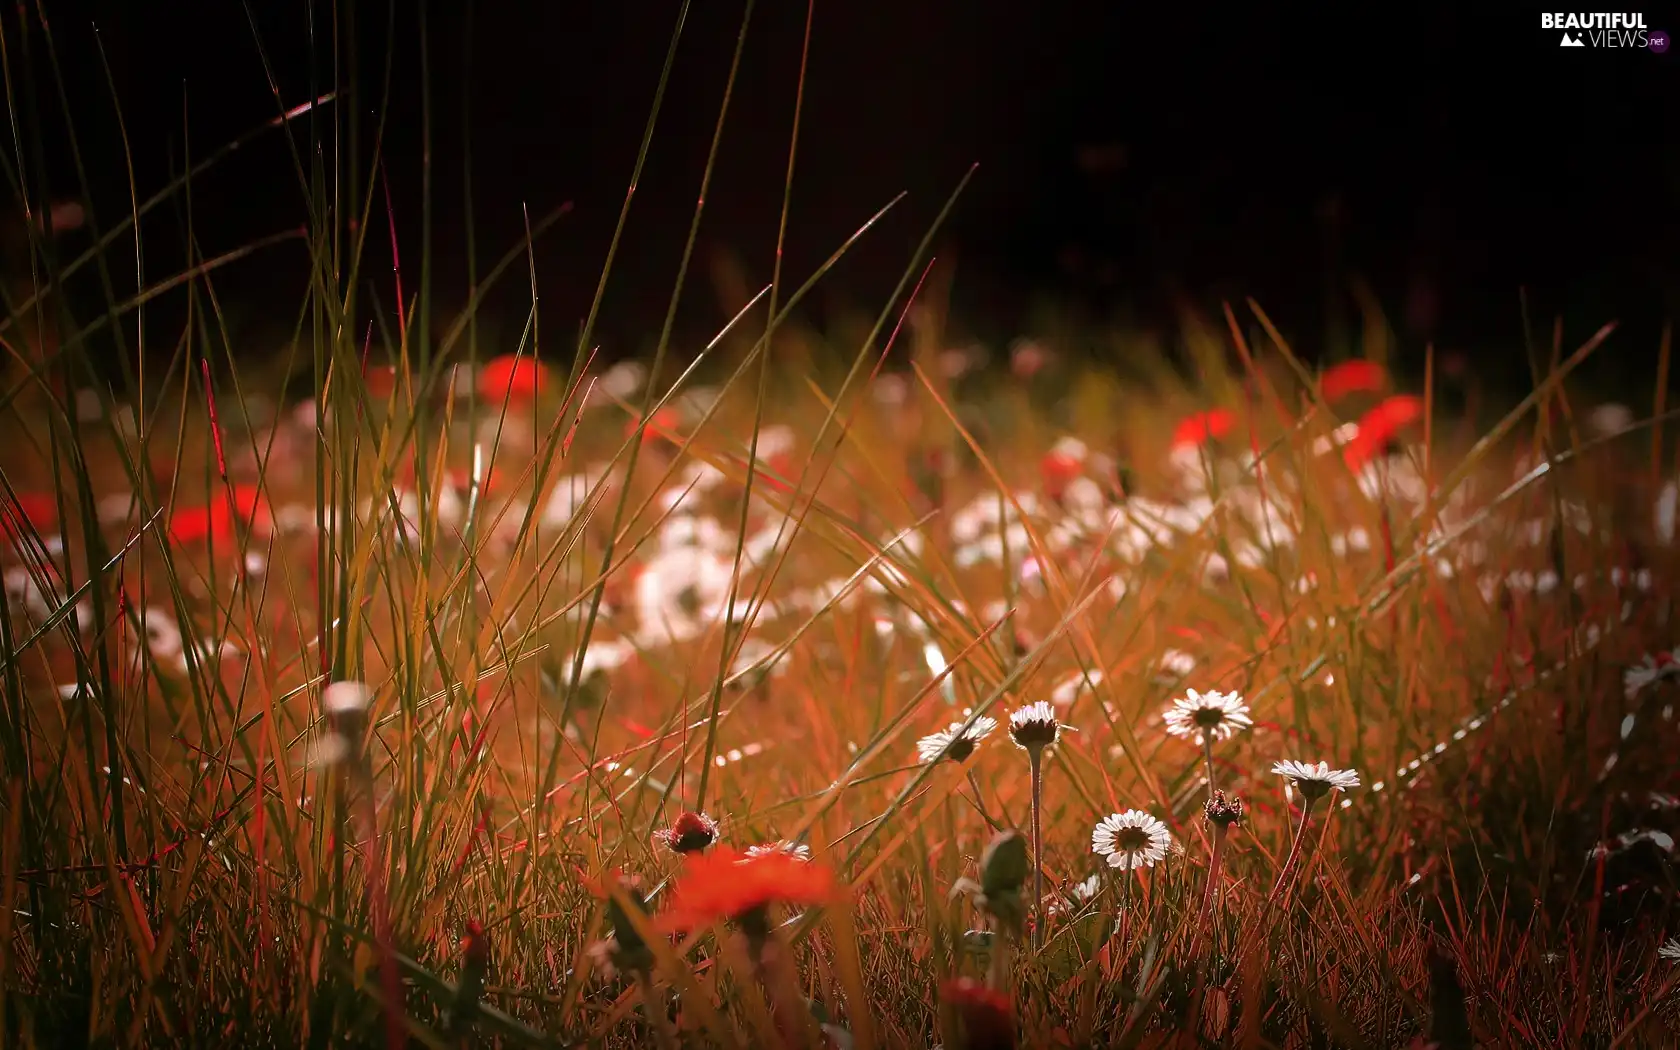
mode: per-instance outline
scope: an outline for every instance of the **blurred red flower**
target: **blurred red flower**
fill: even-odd
[[[733,850],[719,849],[709,854],[689,856],[671,890],[671,905],[660,917],[661,928],[669,932],[683,932],[703,928],[723,919],[734,919],[776,903],[811,906],[835,901],[840,890],[831,870],[783,851],[750,856]]]
[[[1069,442],[1060,442],[1040,461],[1040,473],[1046,495],[1053,500],[1059,500],[1065,495],[1068,485],[1083,473],[1084,462],[1079,453],[1079,446]]]
[[[508,400],[515,402],[532,400],[546,390],[548,379],[546,368],[531,358],[512,355],[503,355],[492,359],[483,366],[478,377],[478,390],[481,396],[497,402]]]
[[[1228,409],[1219,408],[1193,414],[1183,419],[1175,428],[1172,442],[1174,446],[1206,444],[1210,440],[1223,438],[1235,427],[1236,415]]]
[[[1363,415],[1358,424],[1358,432],[1343,448],[1345,460],[1351,469],[1358,469],[1384,450],[1404,427],[1422,418],[1425,409],[1422,399],[1414,395],[1396,395],[1386,399]]]
[[[683,440],[675,430],[680,421],[680,414],[674,406],[668,405],[654,412],[642,434],[642,440],[644,444],[657,438],[661,438],[679,446]],[[640,416],[633,414],[626,427],[626,436],[633,435],[641,421]]]
[[[1335,401],[1354,393],[1379,393],[1387,388],[1388,379],[1386,371],[1379,364],[1366,360],[1351,360],[1336,364],[1324,371],[1320,379],[1321,396],[1327,401]]]
[[[1012,1004],[1007,995],[972,978],[965,977],[945,983],[942,987],[943,998],[956,1010],[962,1019],[967,1037],[966,1046],[973,1050],[1013,1050],[1015,1043],[1015,1025]]]
[[[57,503],[54,494],[43,492],[16,492],[15,502],[0,496],[0,529],[5,535],[21,538],[29,535],[31,530],[44,537],[55,531],[58,523]]]
[[[212,539],[218,543],[232,542],[236,537],[235,521],[247,526],[266,519],[267,511],[256,485],[242,484],[233,486],[231,505],[227,493],[218,493],[207,505],[180,509],[172,513],[169,523],[169,537],[177,544],[190,544]]]
[[[363,377],[368,390],[369,398],[376,403],[386,401],[400,387],[400,377],[394,365],[371,365],[364,370]]]

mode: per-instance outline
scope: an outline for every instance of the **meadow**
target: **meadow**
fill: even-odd
[[[192,193],[187,174],[103,224],[81,215],[91,247],[65,256],[32,220],[32,283],[8,298],[0,494],[5,588],[0,853],[0,1040],[18,1046],[828,1046],[1661,1047],[1680,1042],[1680,936],[1672,837],[1680,831],[1680,661],[1672,617],[1677,484],[1666,400],[1670,346],[1633,347],[1608,323],[1586,341],[1532,336],[1533,389],[1507,405],[1441,403],[1475,378],[1396,368],[1397,343],[1374,311],[1356,345],[1307,359],[1252,301],[1186,318],[1171,347],[1131,337],[1101,365],[1046,336],[984,353],[953,338],[931,229],[892,297],[847,340],[802,323],[799,305],[827,272],[774,275],[705,346],[674,346],[679,273],[652,358],[607,364],[590,334],[555,339],[531,312],[509,345],[481,345],[473,311],[432,322],[416,265],[373,274],[357,264],[390,203],[352,153],[327,172],[298,161],[310,279],[290,343],[261,361],[237,352],[215,286],[231,252],[116,294],[109,274],[134,265],[140,215]],[[1608,348],[1652,359],[1654,400],[1636,408],[1592,402],[1573,380]],[[260,135],[332,138],[336,109],[278,100]],[[474,286],[530,282],[541,219]],[[75,275],[104,274],[105,313],[80,319],[53,289]],[[147,331],[144,309],[170,296],[191,304],[179,332]],[[46,189],[7,152],[6,168],[41,215]],[[116,344],[116,377],[94,360],[100,339]]]

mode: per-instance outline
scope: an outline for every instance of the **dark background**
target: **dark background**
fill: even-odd
[[[812,315],[879,308],[941,204],[972,162],[980,165],[938,247],[954,268],[954,313],[966,331],[999,345],[1034,322],[1036,304],[1145,327],[1169,326],[1180,298],[1205,306],[1253,294],[1310,353],[1337,339],[1338,311],[1358,327],[1345,282],[1363,275],[1414,352],[1428,338],[1490,370],[1522,371],[1520,287],[1542,329],[1560,312],[1571,346],[1612,317],[1625,323],[1609,357],[1648,373],[1662,320],[1680,308],[1680,270],[1675,257],[1680,160],[1671,119],[1680,98],[1680,52],[1561,50],[1533,13],[1412,7],[1372,10],[979,0],[819,0],[815,16],[786,266],[797,281],[900,190],[909,195],[827,281]],[[671,0],[468,4],[429,2],[437,312],[456,310],[466,294],[464,162],[470,153],[478,259],[485,266],[518,239],[523,220],[570,200],[576,209],[542,244],[536,258],[546,354],[566,354],[589,305],[679,7]],[[101,215],[126,206],[123,153],[91,26],[97,25],[123,111],[143,194],[161,185],[188,141],[197,156],[275,113],[256,36],[288,105],[310,95],[308,7],[302,2],[46,2]],[[657,334],[689,224],[743,6],[733,0],[695,2],[596,337],[608,355],[644,352]],[[806,4],[761,0],[755,13],[678,327],[680,349],[702,341],[726,316],[711,269],[727,253],[754,283],[770,276]],[[370,134],[386,43],[394,44],[393,101],[385,150],[410,295],[419,269],[421,121],[420,3],[398,3],[394,38],[384,36],[385,4],[360,4],[360,102]],[[283,139],[273,135],[199,181],[194,224],[210,254],[301,221],[303,201]],[[302,248],[292,244],[226,270],[217,279],[244,353],[266,353],[288,332],[303,285]],[[523,321],[527,280],[518,274],[485,331],[509,347]],[[162,277],[179,253],[179,225],[169,217],[147,225],[149,276]],[[317,3],[316,77],[330,78],[331,4]],[[1680,29],[1674,10],[1645,9],[1651,28]],[[389,257],[369,258],[390,303]]]

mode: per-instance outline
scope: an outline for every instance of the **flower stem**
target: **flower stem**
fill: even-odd
[[[1208,785],[1209,799],[1211,800],[1216,789],[1214,771],[1213,752],[1214,734],[1212,729],[1204,729],[1203,733],[1204,753]]]
[[[1007,993],[1010,976],[1008,963],[1012,947],[1010,924],[1003,921],[994,916],[992,924],[993,931],[992,950],[988,962],[986,979],[989,987]]]
[[[659,996],[650,971],[642,968],[634,973],[642,998],[642,1009],[654,1034],[656,1044],[663,1050],[677,1050],[679,1045],[663,1000]]]
[[[1291,848],[1284,866],[1279,873],[1278,879],[1267,899],[1265,907],[1268,911],[1289,884],[1300,861],[1309,826],[1314,800],[1310,797],[1304,797],[1301,820],[1293,837]]]
[[[1121,910],[1122,916],[1122,941],[1129,941],[1130,922],[1130,903],[1133,879],[1133,871],[1129,868],[1122,869],[1123,875]]]
[[[1272,908],[1291,882],[1303,851],[1314,801],[1311,796],[1304,796],[1301,820],[1294,833],[1290,851],[1276,883],[1266,899],[1249,935],[1237,952],[1237,967],[1239,971],[1243,961],[1264,934]]]
[[[1029,751],[1031,786],[1031,811],[1030,815],[1033,856],[1033,922],[1032,945],[1035,952],[1042,947],[1046,922],[1044,905],[1041,819],[1042,781],[1042,747],[1032,747]]]
[[[746,927],[749,956],[770,999],[772,1016],[786,1046],[804,1047],[810,1044],[808,1026],[810,1016],[799,989],[797,973],[784,943],[766,923],[761,927]]]
[[[1209,867],[1208,880],[1196,926],[1205,934],[1211,936],[1211,922],[1212,908],[1220,878],[1222,859],[1227,830],[1226,825],[1215,823],[1212,830],[1213,835]]]

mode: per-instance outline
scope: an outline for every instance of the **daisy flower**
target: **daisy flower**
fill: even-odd
[[[653,836],[655,842],[678,854],[688,854],[702,852],[717,840],[719,829],[718,822],[707,814],[689,811],[679,815],[668,828],[656,831]]]
[[[1165,857],[1171,842],[1171,836],[1165,824],[1144,811],[1129,810],[1112,814],[1097,823],[1091,837],[1093,853],[1105,856],[1110,867],[1126,870],[1152,866]]]
[[[1023,749],[1031,750],[1052,745],[1057,741],[1061,727],[1057,721],[1055,712],[1051,705],[1043,700],[1022,707],[1013,712],[1009,719],[1009,733],[1014,742]]]
[[[1203,693],[1187,688],[1185,697],[1175,699],[1162,715],[1168,734],[1185,737],[1207,733],[1219,740],[1224,740],[1238,731],[1252,726],[1248,706],[1239,693],[1214,691]]]
[[[1663,679],[1680,675],[1680,661],[1674,652],[1666,651],[1643,656],[1640,662],[1626,669],[1623,674],[1624,694],[1627,699],[1631,700],[1646,688]]]
[[[1658,954],[1660,958],[1680,962],[1680,936],[1669,940],[1658,948]]]
[[[1099,670],[1087,674],[1082,672],[1076,673],[1060,682],[1051,692],[1051,703],[1057,707],[1069,707],[1081,693],[1101,683],[1103,679],[1103,673]]]
[[[1286,778],[1303,793],[1309,803],[1325,795],[1332,790],[1347,790],[1361,786],[1357,771],[1331,769],[1323,760],[1315,765],[1293,760],[1286,760],[1275,763],[1271,772]]]
[[[753,858],[775,854],[785,854],[802,861],[810,861],[811,851],[808,844],[784,840],[780,840],[776,842],[748,847],[745,853],[746,857]]]
[[[951,723],[947,729],[927,735],[918,740],[916,747],[918,760],[923,763],[933,763],[945,757],[960,763],[966,760],[973,752],[978,743],[991,733],[997,726],[996,720],[986,716],[981,716],[968,725],[961,721]]]

